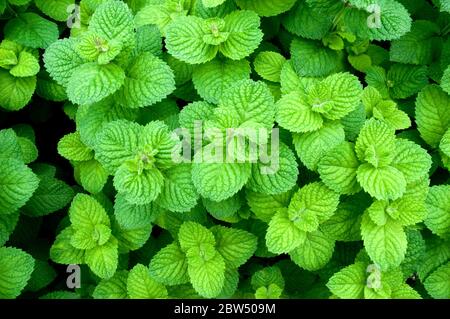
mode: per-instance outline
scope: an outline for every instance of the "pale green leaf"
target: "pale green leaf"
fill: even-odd
[[[246,231],[237,229],[228,228],[221,226],[214,226],[211,230],[215,236],[216,242],[216,249],[223,257],[227,266],[236,269],[245,263],[254,253],[257,247],[257,238],[252,234]]]
[[[36,77],[32,77],[16,78],[4,69],[0,69],[0,106],[7,110],[14,111],[18,110],[24,107],[29,103],[34,92],[36,87]]]
[[[225,25],[224,31],[229,33],[226,41],[220,45],[220,52],[227,57],[233,60],[240,60],[248,56],[256,50],[263,38],[263,34],[259,27],[260,27],[260,18],[255,12],[251,11],[242,10],[240,11],[235,11],[224,17]]]
[[[433,147],[437,147],[442,138],[450,125],[450,114],[448,110],[450,107],[450,96],[443,91],[438,85],[431,85],[424,88],[419,94],[416,101],[416,123],[421,136],[427,143]]]
[[[103,278],[107,279],[112,277],[116,271],[118,264],[118,242],[112,235],[110,240],[102,246],[98,246],[92,249],[87,250],[85,254],[85,260],[90,269],[98,276],[103,279]]]
[[[161,249],[152,259],[149,267],[150,273],[157,281],[162,283],[166,285],[178,285],[183,284],[189,282],[189,279],[187,271],[187,263],[186,256],[177,244],[173,243]]]
[[[247,60],[234,61],[229,59],[223,59],[217,58],[212,61],[195,67],[192,76],[192,80],[197,91],[202,98],[209,102],[217,104],[222,98],[223,95],[226,90],[240,80],[248,79],[250,75],[250,66]]]
[[[450,185],[440,185],[431,187],[428,193],[425,203],[428,213],[425,222],[426,226],[434,233],[441,237],[446,238],[450,237]]]
[[[345,138],[345,133],[343,127],[338,123],[333,122],[325,124],[321,129],[313,132],[298,134],[294,134],[294,145],[298,156],[305,166],[309,169],[314,171],[317,170],[319,162],[332,149],[343,142]],[[339,161],[343,161],[341,157]]]
[[[165,287],[161,284],[155,281],[150,275],[148,268],[140,264],[138,264],[130,270],[127,281],[127,288],[128,294],[131,299],[162,299],[167,298],[167,291]]]
[[[387,270],[397,267],[401,263],[405,256],[407,245],[407,239],[401,224],[391,219],[381,226],[376,225],[370,218],[368,214],[364,214],[361,226],[361,232],[365,248],[368,254],[374,262],[378,264],[383,270]]]
[[[91,104],[102,100],[115,92],[124,84],[125,74],[123,70],[117,65],[112,63],[104,65],[99,65],[96,63],[86,63],[74,69],[72,75],[68,81],[67,88],[67,94],[70,101],[77,104]]]
[[[311,233],[307,233],[305,241],[299,246],[289,253],[292,261],[302,268],[312,271],[320,269],[326,265],[331,258],[334,250],[334,240],[329,238],[327,235],[320,230]]]
[[[269,251],[275,253],[279,254],[283,253],[287,253],[293,250],[303,243],[306,238],[306,233],[295,226],[294,222],[290,219],[288,213],[286,209],[280,209],[273,217],[269,223],[269,227],[266,234],[266,243]]]
[[[196,204],[199,196],[196,191],[192,181],[191,170],[191,165],[187,164],[180,164],[168,170],[164,171],[164,184],[161,193],[156,201],[159,206],[177,212],[186,212],[191,210]]]

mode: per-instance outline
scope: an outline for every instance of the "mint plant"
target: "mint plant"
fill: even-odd
[[[450,298],[450,6],[447,0],[144,0],[0,0],[1,37],[0,42],[0,298],[134,299],[197,298],[276,299],[280,298],[409,299]],[[62,272],[65,267],[81,272],[81,284],[69,288]]]

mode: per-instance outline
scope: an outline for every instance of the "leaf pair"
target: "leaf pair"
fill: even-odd
[[[282,127],[296,133],[303,133],[316,131],[322,127],[325,121],[330,121],[339,120],[357,108],[360,102],[362,91],[362,86],[356,77],[348,73],[336,73],[311,86],[305,91],[298,90],[285,95],[278,101],[276,106],[277,110],[276,120]]]
[[[166,27],[166,45],[169,53],[176,58],[182,61],[192,64],[199,64],[207,62],[213,59],[219,51],[225,56],[233,60],[240,60],[251,54],[258,46],[262,39],[262,32],[259,28],[260,24],[260,20],[257,14],[251,11],[235,11],[224,17],[223,19],[219,18],[204,19],[194,16],[178,17]]]
[[[306,185],[295,193],[292,198],[287,209],[283,207],[277,211],[270,221],[266,236],[266,243],[269,250],[274,253],[289,253],[293,261],[303,268],[310,270],[321,269],[329,260],[334,250],[334,241],[321,231],[320,225],[331,217],[335,211],[339,202],[339,195],[331,190],[322,183],[317,182]]]
[[[256,249],[256,238],[246,231],[216,226],[209,230],[200,224],[192,222],[184,222],[180,228],[178,235],[179,244],[173,243],[159,251],[150,262],[150,272],[156,280],[167,285],[177,285],[191,282],[195,290],[202,296],[212,298],[222,295],[230,297],[234,294],[238,280],[236,269],[246,262],[253,254]],[[229,288],[229,281],[233,283]]]
[[[420,146],[407,140],[395,138],[394,129],[384,122],[372,119],[367,121],[360,133],[355,145],[345,142],[334,148],[319,162],[318,170],[324,183],[332,189],[342,194],[353,194],[359,190],[360,186],[374,198],[384,200],[390,199],[394,200],[402,196],[406,189],[407,184],[415,182],[428,173],[431,166],[431,158]]]
[[[118,1],[107,1],[98,7],[90,20],[88,30],[77,37],[73,37],[55,42],[46,51],[44,57],[46,68],[53,79],[66,88],[69,100],[79,105],[96,103],[114,94],[115,97],[121,105],[132,108],[144,107],[160,101],[175,89],[174,77],[173,73],[166,63],[153,55],[154,51],[152,47],[137,44],[137,40],[142,41],[149,39],[141,39],[142,34],[135,31],[132,12],[125,3]]]
[[[64,264],[81,264],[86,263],[95,274],[102,278],[109,278],[113,276],[116,271],[118,262],[118,241],[112,234],[110,219],[103,207],[97,201],[91,197],[83,194],[78,194],[74,199],[70,208],[69,214],[71,225],[63,230],[57,237],[50,250],[50,256],[53,261]]]

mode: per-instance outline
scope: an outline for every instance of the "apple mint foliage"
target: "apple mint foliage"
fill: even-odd
[[[0,0],[1,37],[0,42],[0,299],[29,298],[54,299],[406,299],[450,299],[450,1],[444,0],[75,0]],[[68,288],[66,280],[73,266],[81,272],[81,288]]]

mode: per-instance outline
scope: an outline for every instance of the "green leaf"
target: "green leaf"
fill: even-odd
[[[58,153],[65,158],[71,161],[88,161],[93,159],[94,155],[92,150],[85,145],[84,145],[78,132],[74,132],[76,133],[71,133],[66,135],[59,141],[58,146]]]
[[[12,214],[0,214],[0,246],[2,246],[6,243],[16,227],[17,224],[19,219],[19,213],[14,213]]]
[[[162,283],[165,285],[180,285],[189,282],[189,278],[187,270],[187,260],[185,255],[178,245],[173,243],[161,249],[151,260],[149,268],[150,273],[157,281]]]
[[[280,82],[280,78],[281,70],[286,60],[282,55],[276,52],[266,51],[259,53],[255,59],[254,64],[255,71],[263,78],[270,81],[275,82]]]
[[[434,51],[438,33],[439,33],[439,29],[437,25],[432,22],[423,20],[413,21],[411,31],[406,34],[399,39],[392,41],[390,52],[390,60],[393,62],[398,62],[407,64],[426,65],[431,64],[434,57]]]
[[[222,201],[232,196],[240,190],[244,186],[251,174],[251,165],[247,163],[194,163],[192,170],[192,179],[195,187],[201,196],[216,201]]]
[[[34,269],[35,261],[32,256],[19,249],[11,247],[0,247],[0,299],[13,299],[19,296],[29,280]]]
[[[300,90],[302,92],[306,92],[317,83],[321,80],[317,78],[307,77],[299,77],[294,69],[290,60],[283,65],[280,75],[281,92],[284,94],[288,94],[294,91]]]
[[[164,172],[164,184],[161,193],[157,199],[157,204],[162,207],[175,212],[186,212],[191,210],[197,203],[199,196],[195,190],[191,177],[191,165],[187,164],[180,164]]]
[[[333,20],[331,16],[332,15],[324,14],[306,2],[301,2],[293,9],[292,9],[282,21],[283,25],[289,32],[307,39],[314,39],[318,40],[323,38],[331,28]]]
[[[339,203],[339,195],[320,182],[314,182],[303,187],[294,194],[289,205],[288,212],[290,220],[295,224],[295,226],[304,231],[308,232],[317,231],[319,224],[325,221],[331,217],[335,211]]]
[[[256,290],[255,294],[255,298],[258,299],[278,299],[281,297],[282,293],[283,292],[281,288],[274,284],[271,284],[267,287],[260,287]]]
[[[171,55],[180,60],[192,64],[199,64],[207,62],[211,60],[216,56],[219,47],[210,45],[204,42],[203,37],[205,33],[205,23],[203,19],[193,16],[189,16],[187,17],[179,17],[168,25],[166,31],[166,48]]]
[[[431,167],[431,156],[423,149],[418,145],[413,142],[403,139],[397,139],[395,145],[395,154],[391,165],[403,173],[405,179],[408,184],[415,182],[425,175],[427,175]]]
[[[315,171],[318,169],[318,165],[321,160],[327,153],[345,140],[345,133],[343,127],[338,123],[332,122],[326,124],[320,129],[314,132],[299,134],[294,134],[293,139],[294,145],[298,156],[305,166],[309,169]],[[340,158],[340,162],[342,163],[342,158]]]
[[[20,13],[17,18],[9,20],[4,29],[5,36],[25,46],[44,49],[57,40],[59,36],[59,32],[56,24],[41,17],[35,13],[29,12],[24,13]]]
[[[433,237],[426,241],[426,250],[424,254],[421,259],[421,262],[418,266],[418,272],[419,277],[422,281],[433,271],[438,267],[448,261],[450,257],[450,247],[449,242],[441,239],[437,237]]]
[[[34,57],[31,53],[24,51],[20,52],[20,53],[18,57],[18,61],[16,65],[10,69],[10,73],[15,77],[28,77],[36,75],[39,71],[40,68],[39,63],[35,56]]]
[[[96,158],[109,173],[114,173],[125,162],[134,158],[138,148],[139,135],[141,131],[141,128],[138,124],[123,120],[119,120],[117,121],[113,121],[104,125],[101,129],[97,138],[95,145]]]
[[[105,210],[102,206],[97,200],[90,196],[83,194],[77,194],[73,200],[71,206],[69,210],[69,214],[70,220],[74,229],[79,230],[89,230],[93,229],[97,225],[101,225],[110,226],[110,221],[108,216]]]
[[[69,15],[67,11],[69,6],[74,4],[76,2],[73,0],[35,0],[36,6],[45,14],[53,19],[57,21],[61,21],[62,22],[67,20]]]
[[[357,77],[347,72],[345,73],[337,73],[327,77],[320,83],[320,88],[327,88],[327,97],[323,100],[314,101],[312,107],[316,107],[318,103],[332,102],[331,108],[324,113],[325,117],[331,120],[341,119],[357,108],[360,103],[362,92],[362,86]],[[321,95],[320,98],[324,98]]]
[[[440,143],[439,148],[445,155],[450,157],[450,128],[444,135]]]
[[[293,39],[291,46],[292,63],[295,70],[300,76],[309,76],[314,77],[327,76],[333,73],[341,71],[343,67],[342,66],[343,60],[342,53],[330,49],[323,46],[320,42],[301,39]]]
[[[357,182],[356,175],[357,170],[360,164],[356,155],[353,144],[344,141],[325,154],[320,160],[318,164],[317,169],[323,182],[331,189],[340,194],[353,194],[359,191],[361,188]]]
[[[22,137],[18,137],[17,140],[20,146],[23,159],[25,164],[28,164],[34,162],[38,157],[38,150],[36,146],[32,141],[27,138]]]
[[[61,264],[84,264],[85,251],[83,250],[77,249],[71,245],[71,239],[75,232],[72,227],[67,227],[58,234],[53,244],[50,249],[50,258],[55,262]]]
[[[447,67],[447,69],[445,69],[443,76],[441,80],[441,86],[444,91],[449,94],[450,94],[450,67]]]
[[[164,182],[164,177],[158,169],[154,168],[146,169],[140,173],[136,167],[136,165],[125,163],[117,170],[114,179],[114,185],[119,194],[123,195],[131,204],[141,205],[148,204],[156,199],[159,195],[161,193]]]
[[[360,230],[362,213],[366,207],[364,203],[366,199],[363,195],[365,193],[359,193],[359,195],[355,195],[355,197],[349,197],[349,200],[340,204],[332,217],[323,223],[320,227],[323,232],[333,239],[341,241],[357,241],[361,239]]]
[[[306,238],[306,233],[295,226],[294,222],[290,219],[288,214],[287,209],[280,209],[275,214],[269,223],[269,227],[266,234],[266,243],[269,251],[278,254],[284,253],[288,253],[296,248],[304,242]]]
[[[263,34],[259,27],[260,27],[260,18],[255,12],[242,10],[244,11],[235,11],[224,17],[225,25],[224,31],[228,33],[228,37],[226,41],[220,45],[220,52],[225,56],[233,60],[240,60],[248,56],[256,50],[263,38]]]
[[[107,181],[109,176],[107,172],[99,162],[95,160],[92,160],[79,163],[80,180],[82,185],[84,189],[93,194],[96,194],[101,192]]]
[[[4,159],[0,165],[0,210],[2,214],[8,214],[12,213],[23,206],[31,197],[39,185],[39,180],[32,170],[18,160],[12,159]]]
[[[399,221],[403,226],[407,226],[416,224],[424,220],[426,216],[426,208],[422,200],[412,196],[410,197],[406,195],[391,203],[386,209],[387,213],[393,218]]]
[[[428,80],[427,75],[428,71],[425,66],[413,66],[402,64],[394,64],[388,72],[387,77],[387,85],[390,89],[390,93],[392,97],[398,99],[402,99],[407,98],[417,93],[424,87],[428,84]]]
[[[216,242],[216,249],[222,256],[227,266],[237,269],[247,261],[251,257],[252,257],[257,247],[257,237],[247,231],[236,229],[228,228],[221,226],[214,226],[211,230],[215,236]]]
[[[77,249],[84,250],[91,249],[97,246],[97,243],[93,236],[94,231],[90,230],[82,229],[80,229],[75,231],[70,240],[70,244],[75,248]],[[109,234],[110,236],[110,231]]]
[[[307,95],[298,91],[294,91],[284,96],[276,103],[276,111],[277,109],[276,120],[280,126],[292,132],[299,133],[316,131],[323,126],[323,119],[320,114],[312,111],[307,99],[308,99]]]
[[[271,267],[266,267],[259,270],[254,273],[251,278],[251,285],[254,290],[260,287],[267,287],[274,284],[283,289],[285,288],[285,281],[282,273],[279,267],[275,266],[269,266]]]
[[[223,59],[217,58],[212,61],[200,65],[194,68],[192,80],[197,91],[202,98],[211,103],[218,103],[222,98],[225,91],[237,82],[241,80],[249,79],[251,70],[248,61],[244,59],[239,61],[235,61],[228,59]]]
[[[225,270],[225,276],[224,285],[220,294],[217,298],[230,298],[235,295],[236,292],[238,287],[239,281],[239,273],[237,269],[235,269],[227,267]]]
[[[76,40],[71,38],[67,38],[52,43],[45,51],[43,58],[44,60],[46,70],[57,83],[65,87],[68,85],[70,79],[77,68],[86,62],[80,57],[75,49]]]
[[[113,226],[113,232],[115,237],[118,241],[119,247],[119,253],[126,253],[137,250],[143,247],[150,237],[152,229],[152,225],[150,224],[139,225],[137,228],[129,229],[121,228],[119,224],[115,223]]]
[[[380,167],[376,168],[370,164],[362,164],[357,171],[357,180],[364,190],[377,199],[384,200],[388,200],[389,199],[394,200],[400,197],[404,194],[406,187],[406,181],[404,175],[397,169],[391,166]]]
[[[34,92],[36,87],[36,77],[32,77],[16,78],[6,71],[7,70],[0,69],[0,106],[7,110],[14,111],[21,109],[29,103]]]
[[[281,194],[271,195],[263,194],[247,190],[246,195],[247,202],[250,207],[251,211],[255,214],[255,217],[267,223],[269,222],[275,213],[280,209],[288,206],[293,192],[289,191]]]
[[[205,227],[198,223],[187,221],[182,224],[179,230],[178,238],[181,248],[186,253],[190,248],[199,246],[203,244],[215,245],[215,239],[213,233]]]
[[[85,256],[85,260],[90,269],[98,276],[101,278],[105,278],[107,279],[112,277],[116,271],[118,264],[118,242],[112,235],[110,240],[102,246],[97,246],[93,248],[86,251]]]
[[[373,119],[369,119],[364,125],[356,141],[355,148],[356,153],[360,161],[364,161],[369,163],[375,167],[383,167],[390,164],[394,156],[395,144],[395,130],[385,122]]]
[[[207,8],[212,8],[220,5],[226,1],[227,0],[202,0],[203,5]]]
[[[105,1],[97,7],[89,22],[89,26],[88,30],[97,34],[101,37],[108,40],[117,40],[125,44],[126,47],[134,44],[135,38],[133,15],[132,11],[129,8],[126,3],[119,1]]]
[[[274,109],[274,99],[267,85],[262,82],[256,82],[252,80],[243,80],[236,83],[227,90],[223,94],[219,104],[220,108],[234,111],[238,114],[241,124],[250,121],[263,124],[266,128],[272,128],[275,114]]]
[[[34,292],[36,292],[50,285],[54,281],[57,276],[56,272],[53,268],[47,261],[36,259],[35,262],[35,267],[27,286],[25,289]]]
[[[174,74],[167,64],[147,51],[134,58],[133,63],[126,68],[124,84],[117,93],[118,97],[119,103],[127,107],[134,108],[149,106],[161,101],[175,90],[175,85]]]
[[[135,229],[147,225],[151,224],[161,211],[162,210],[153,204],[139,205],[135,205],[127,201],[124,196],[117,194],[114,205],[114,215],[118,223],[122,229]]]
[[[202,201],[203,205],[209,214],[211,214],[215,218],[221,220],[226,220],[235,216],[236,214],[242,206],[242,200],[239,192],[233,196],[223,201],[217,202],[205,198],[204,197]]]
[[[224,286],[225,276],[225,263],[223,258],[218,252],[214,252],[209,258],[204,258],[200,256],[196,256],[188,257],[188,271],[191,283],[195,290],[202,296],[208,298],[213,298],[218,296],[221,292]]]
[[[11,158],[19,160],[22,160],[22,153],[17,134],[15,132],[13,129],[4,129],[0,131],[0,157],[5,158]]]
[[[378,0],[375,4],[379,7],[380,11],[379,15],[380,23],[379,25],[376,24],[377,18],[376,20],[377,13],[369,12],[365,10],[359,10],[355,9],[346,11],[344,18],[346,25],[351,31],[356,33],[360,38],[368,38],[371,40],[377,40],[381,41],[398,39],[408,32],[410,31],[412,19],[404,6],[400,3],[396,1],[382,0]],[[367,24],[369,20],[372,24]]]
[[[70,101],[77,104],[91,104],[102,100],[115,92],[124,84],[125,74],[123,70],[118,66],[112,63],[104,65],[99,65],[95,63],[86,63],[76,68],[69,80],[67,86],[67,94]]]
[[[450,280],[449,282],[450,274],[450,263],[446,263],[434,272],[425,280],[424,285],[427,291],[433,298],[438,299],[448,299],[450,296]]]
[[[256,192],[267,194],[278,194],[283,193],[291,189],[296,184],[298,175],[298,169],[296,159],[294,153],[285,144],[281,144],[278,151],[278,155],[275,155],[275,160],[272,159],[270,162],[266,163],[259,162],[252,166],[252,174],[246,185],[248,188]],[[271,148],[271,156],[273,156],[274,148]]]
[[[450,125],[450,113],[447,111],[450,107],[450,96],[443,91],[438,85],[429,85],[422,90],[418,95],[416,102],[416,123],[421,136],[428,144],[435,148],[436,148]]]
[[[266,17],[275,16],[287,11],[292,8],[296,1],[294,0],[281,0],[276,2],[269,0],[236,0],[237,5],[242,9],[255,11],[258,15]]]
[[[361,232],[366,251],[373,261],[379,265],[383,270],[387,270],[397,267],[401,263],[405,256],[407,245],[407,240],[401,224],[391,219],[381,226],[376,225],[370,218],[368,214],[364,214],[361,225]]]
[[[338,272],[333,275],[328,281],[327,286],[333,294],[340,298],[347,299],[359,299],[363,297],[364,289],[366,285],[366,266],[363,262],[358,262],[354,264],[346,267],[342,269]]]
[[[128,271],[122,271],[117,271],[114,276],[108,279],[102,279],[99,284],[95,288],[95,289],[92,293],[93,299],[124,299],[128,298],[127,285]]]
[[[55,212],[67,206],[72,199],[74,195],[72,188],[62,181],[52,178],[42,176],[40,179],[39,185],[33,195],[23,208],[22,210],[26,215],[35,217],[47,215]]]
[[[302,268],[312,271],[320,269],[326,265],[331,258],[334,250],[334,240],[329,238],[327,235],[320,230],[311,233],[307,233],[305,241],[302,244],[292,251],[289,254],[293,262]]]
[[[434,233],[441,237],[446,238],[450,237],[450,185],[440,185],[438,186],[434,186],[430,188],[425,203],[428,213],[425,222],[426,226]]]
[[[128,294],[131,299],[162,299],[167,298],[167,291],[165,287],[161,284],[155,281],[150,275],[148,268],[140,264],[138,264],[130,270],[128,277],[127,284],[127,288]]]

